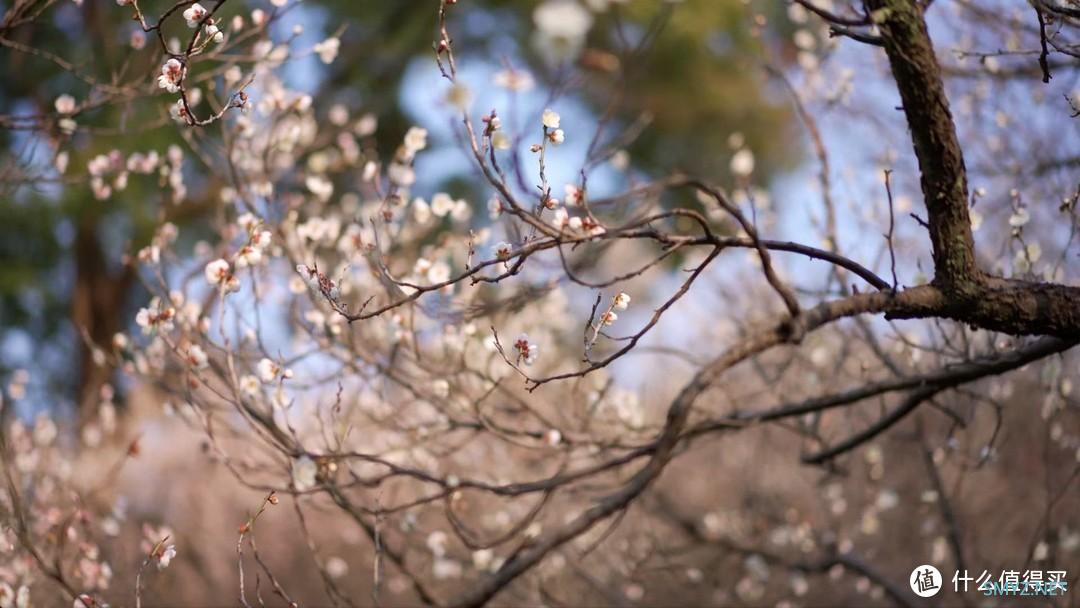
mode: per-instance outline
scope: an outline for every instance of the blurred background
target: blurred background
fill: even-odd
[[[585,126],[603,116],[617,95],[621,103],[612,110],[614,122],[649,125],[628,148],[632,164],[647,175],[678,170],[715,175],[726,174],[732,151],[727,139],[737,132],[754,151],[760,176],[797,163],[801,155],[793,140],[790,106],[782,99],[767,101],[761,70],[760,33],[746,26],[745,7],[733,2],[689,1],[672,10],[668,2],[612,3],[609,10],[568,17],[556,14],[555,21],[585,18],[598,23],[568,35],[566,55],[536,42],[539,1],[468,2],[452,15],[455,44],[468,81],[481,93],[472,103],[476,109],[505,105],[504,94],[485,84],[507,67],[526,71],[536,83],[522,103],[532,120],[554,94],[563,97],[571,121]],[[186,176],[191,184],[182,206],[162,205],[152,183],[138,182],[104,200],[96,200],[77,178],[51,176],[56,148],[33,131],[3,128],[0,138],[4,151],[0,197],[0,303],[0,372],[5,378],[17,369],[33,367],[27,407],[49,406],[71,417],[94,400],[109,371],[95,372],[79,328],[99,345],[130,325],[146,294],[122,259],[149,242],[154,226],[163,218],[178,224],[189,246],[202,236],[200,226],[215,209],[219,184],[201,182],[198,172]],[[288,39],[300,25],[292,46],[307,49],[340,29],[342,44],[339,58],[328,67],[310,52],[281,69],[287,85],[310,93],[326,108],[336,101],[378,116],[377,144],[384,156],[393,152],[410,124],[430,128],[435,149],[418,161],[419,191],[443,190],[478,201],[487,200],[451,135],[446,104],[431,50],[435,17],[431,2],[416,1],[367,3],[343,1],[298,4],[274,34]],[[130,39],[139,28],[122,12],[105,2],[60,2],[33,24],[10,33],[12,42],[43,49],[63,49],[67,58],[94,58],[78,63],[86,73],[101,76],[154,72],[149,53],[131,53]],[[81,130],[74,135],[67,164],[82,168],[93,157],[137,140],[139,149],[163,150],[184,140],[155,104],[127,104],[89,109],[80,116]],[[32,115],[49,109],[59,94],[85,92],[89,85],[52,62],[7,48],[0,57],[0,115]],[[780,66],[795,57],[782,4],[771,11],[773,60]],[[553,169],[556,182],[573,178],[586,149],[585,130]],[[263,5],[227,2],[220,13],[225,19]],[[602,174],[591,182],[595,192],[610,192],[618,185]],[[607,49],[624,45],[642,48],[638,54],[620,57]],[[613,77],[621,61],[631,60],[626,81]],[[142,8],[151,16],[157,7],[151,2]]]

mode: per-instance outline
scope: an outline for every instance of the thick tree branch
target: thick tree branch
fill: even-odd
[[[753,333],[730,348],[699,371],[676,397],[669,409],[663,430],[656,441],[652,457],[623,487],[603,498],[572,521],[541,538],[506,562],[498,571],[480,581],[469,591],[450,602],[449,606],[472,607],[483,605],[514,580],[537,564],[553,550],[586,532],[599,522],[625,509],[650,486],[670,461],[683,438],[683,431],[694,403],[718,381],[727,370],[753,356],[791,340],[791,319],[786,319],[766,330]],[[803,335],[839,319],[867,313],[879,313],[897,306],[905,306],[934,289],[929,287],[922,287],[895,294],[888,292],[878,292],[854,295],[840,300],[825,302],[800,314],[796,319],[801,326],[797,335]]]
[[[924,6],[913,0],[866,0],[866,8],[879,26],[883,43],[903,105],[920,171],[920,181],[928,214],[927,226],[932,244],[935,270],[934,285],[940,289],[940,297],[926,310],[894,311],[893,318],[941,316],[973,325],[978,328],[1018,335],[1052,335],[1070,338],[1080,336],[1080,289],[1064,285],[1003,279],[989,276],[977,268],[968,207],[967,178],[963,155],[950,110],[939,66],[923,14]]]
[[[947,292],[962,291],[973,285],[979,275],[975,262],[974,245],[967,204],[967,179],[962,150],[958,140],[938,64],[920,5],[912,0],[866,0],[867,9],[878,22],[882,40],[903,105],[920,171],[921,186],[927,208],[936,275],[935,282]]]

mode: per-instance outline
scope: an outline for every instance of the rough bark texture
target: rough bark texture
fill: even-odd
[[[919,306],[890,311],[893,318],[945,317],[970,324],[974,327],[1017,335],[1029,334],[1080,337],[1080,288],[1056,284],[1004,279],[987,275],[977,267],[967,201],[967,180],[962,151],[950,110],[940,70],[923,14],[924,6],[914,0],[866,0],[866,8],[880,28],[881,37],[902,102],[920,172],[920,181],[926,207],[935,268],[934,285],[939,291]]]
[[[962,150],[958,140],[938,64],[920,5],[912,0],[869,0],[866,5],[879,23],[881,37],[903,105],[920,171],[920,183],[927,209],[935,268],[935,283],[947,292],[969,289],[978,275],[967,203],[967,180]]]

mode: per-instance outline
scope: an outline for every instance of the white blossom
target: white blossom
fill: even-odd
[[[217,259],[207,264],[204,271],[206,281],[213,286],[221,286],[225,285],[231,275],[230,266],[228,262],[224,259]]]
[[[510,257],[512,250],[512,246],[506,242],[498,242],[493,248],[493,252],[496,258],[500,260],[505,260]]]
[[[260,380],[256,376],[248,374],[243,376],[239,380],[239,385],[241,392],[249,397],[255,397],[260,392]]]
[[[481,549],[473,552],[472,555],[472,560],[474,568],[481,571],[487,570],[492,563],[494,555],[493,549]]]
[[[171,58],[163,64],[161,69],[161,73],[158,77],[158,86],[171,93],[177,93],[180,89],[180,84],[184,75],[184,66],[177,58]]]
[[[177,553],[175,545],[170,544],[162,550],[158,556],[156,556],[156,565],[159,570],[163,570],[168,567],[171,561],[175,557]]]
[[[460,578],[463,570],[461,564],[455,560],[444,558],[438,558],[433,561],[432,569],[434,578],[442,580]]]
[[[561,229],[567,228],[569,224],[569,215],[567,210],[562,207],[558,207],[553,214],[552,223],[553,225]]]
[[[749,149],[743,148],[736,152],[733,156],[730,162],[730,170],[735,176],[742,177],[746,177],[753,173],[755,165],[755,159],[753,154]]]
[[[205,351],[198,345],[193,344],[188,345],[184,354],[184,359],[187,364],[198,370],[207,368],[209,364],[208,357]]]
[[[437,217],[443,217],[452,212],[456,202],[446,193],[441,192],[435,194],[432,199],[430,207],[432,213]]]
[[[334,189],[333,182],[321,175],[310,175],[305,180],[305,187],[317,197],[320,202],[326,202],[332,196]]]
[[[583,190],[572,184],[568,184],[564,186],[565,198],[565,204],[568,206],[577,206],[583,203],[585,194]]]
[[[186,21],[189,28],[193,28],[197,27],[200,21],[207,15],[207,10],[198,3],[194,3],[182,13],[183,17]]]
[[[559,430],[555,429],[549,429],[545,434],[545,440],[551,447],[557,446],[561,443],[562,439],[562,434]]]
[[[76,108],[76,101],[73,96],[67,94],[59,95],[54,102],[54,106],[57,112],[61,114],[72,114]]]
[[[258,247],[248,246],[243,246],[238,252],[235,258],[235,263],[237,268],[241,268],[258,265],[262,259],[262,249]]]
[[[537,7],[532,15],[539,35],[538,42],[547,56],[554,60],[563,60],[574,57],[581,50],[586,35],[593,23],[593,15],[578,2],[571,0],[548,0]]]
[[[427,130],[422,128],[413,126],[409,128],[404,138],[403,145],[409,152],[411,156],[427,147]]]
[[[148,335],[158,330],[165,332],[171,331],[174,327],[173,322],[175,315],[175,310],[171,307],[163,306],[161,300],[155,296],[150,302],[148,306],[140,309],[136,316],[136,323],[142,330],[143,334]]]
[[[1030,222],[1030,215],[1026,207],[1021,207],[1016,209],[1009,219],[1009,225],[1014,228],[1019,228],[1024,226]]]
[[[412,201],[412,214],[413,218],[417,223],[422,225],[428,223],[432,216],[431,206],[419,196]]]
[[[344,576],[348,573],[348,565],[346,561],[340,557],[336,556],[332,556],[327,559],[325,566],[326,572],[332,579],[338,579]]]
[[[314,46],[313,50],[324,64],[330,64],[335,60],[339,52],[340,46],[340,40],[336,37],[330,37]]]
[[[618,310],[626,310],[631,300],[631,296],[630,296],[624,292],[619,292],[614,298],[613,303],[613,307]]]
[[[283,378],[292,378],[292,371],[289,369],[284,369],[278,364],[272,360],[267,358],[262,358],[257,365],[258,374],[262,381],[268,383],[274,381],[279,375]]]
[[[550,109],[544,109],[542,116],[542,122],[544,126],[549,129],[558,129],[560,126],[561,119],[559,114]]]
[[[259,232],[252,237],[252,246],[264,249],[270,246],[273,237],[271,232],[265,230]]]

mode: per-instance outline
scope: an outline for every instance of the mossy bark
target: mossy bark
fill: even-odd
[[[891,316],[899,318],[937,316],[947,317],[979,328],[1013,334],[1031,334],[1080,337],[1080,289],[1058,284],[1004,279],[986,274],[977,267],[968,207],[967,177],[962,150],[950,110],[941,72],[924,17],[924,5],[914,0],[865,0],[865,7],[880,30],[880,35],[903,106],[920,172],[920,182],[928,216],[928,228],[933,250],[935,274],[933,284],[939,294],[918,306],[893,311]]]

